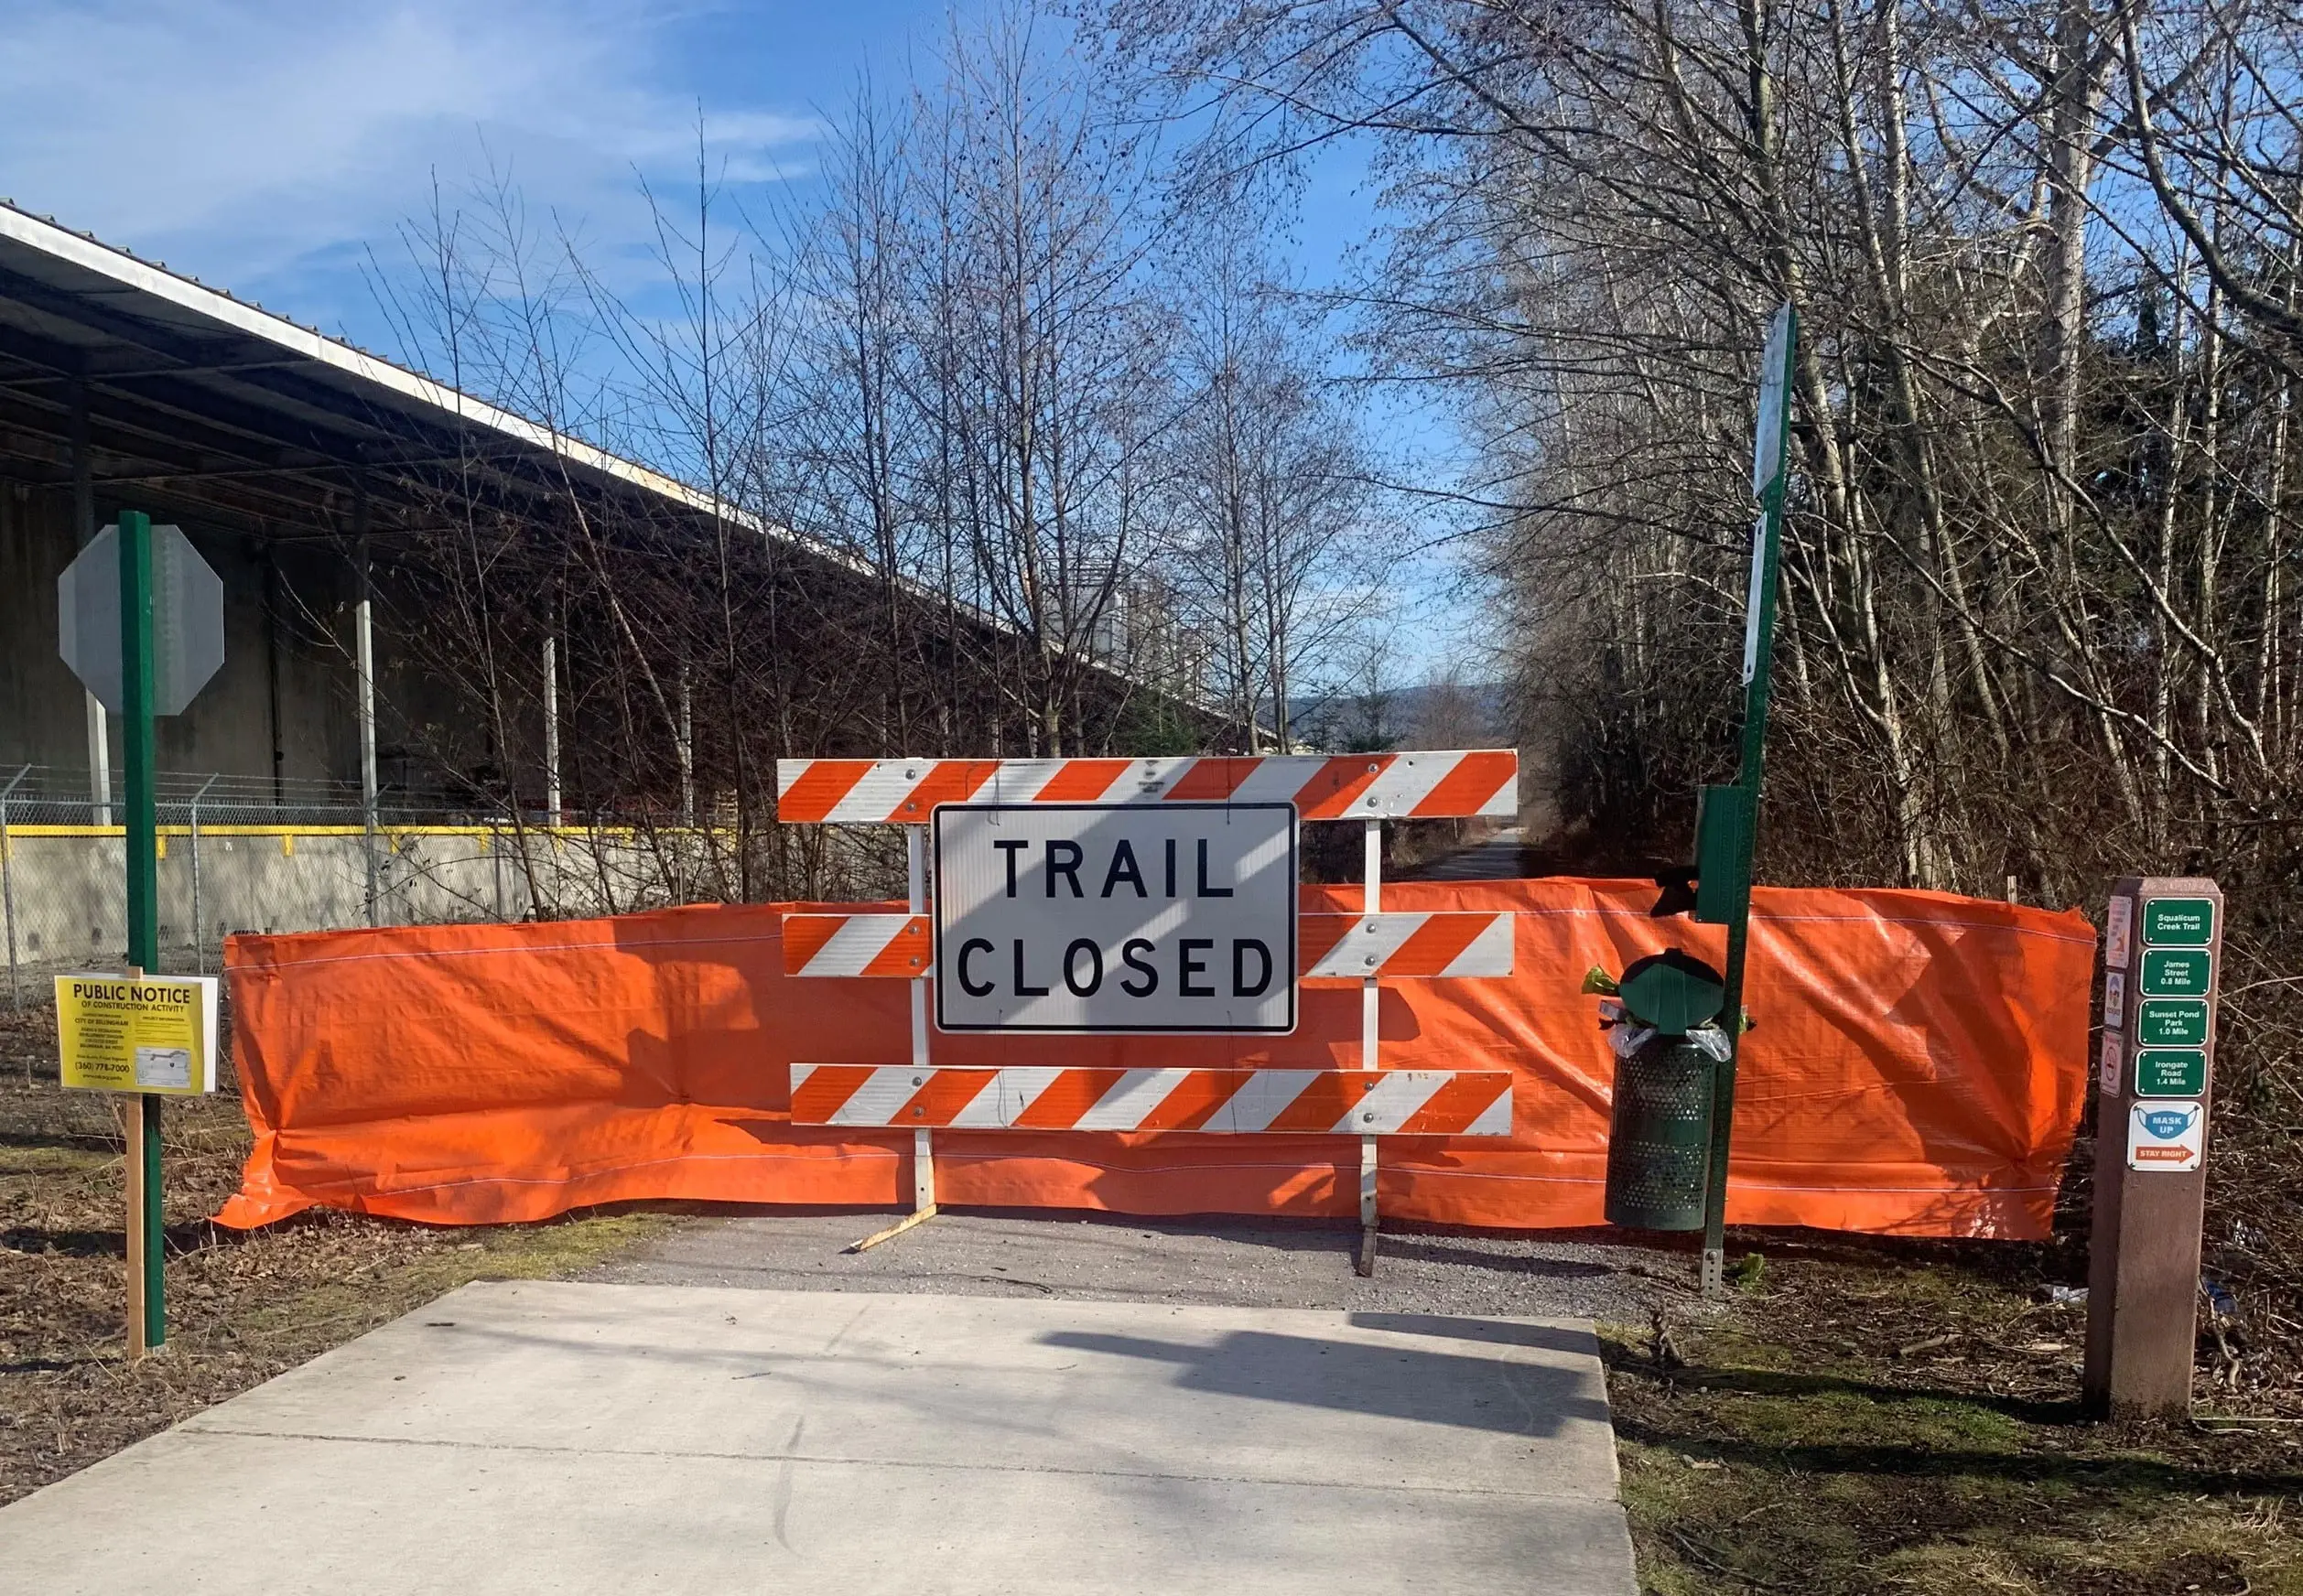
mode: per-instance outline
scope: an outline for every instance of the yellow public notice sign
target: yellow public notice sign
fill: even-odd
[[[132,1093],[189,1095],[213,1091],[217,978],[85,974],[55,977],[63,1087]]]

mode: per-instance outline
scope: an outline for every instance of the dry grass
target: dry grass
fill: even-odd
[[[2221,1596],[2303,1591],[2303,1544],[2293,1521],[2296,1492],[2303,1488],[2303,1425],[2097,1427],[2081,1422],[2077,1403],[2084,1307],[2039,1300],[2065,1261],[2055,1248],[1914,1246],[1769,1238],[1769,1256],[1722,1316],[1663,1327],[1618,1327],[1606,1338],[1625,1484],[1645,1590],[1664,1596],[1784,1591],[1816,1596],[1879,1592],[2021,1592],[2030,1596]],[[2220,1353],[2207,1342],[2201,1375]],[[2281,1395],[2252,1407],[2293,1406]]]

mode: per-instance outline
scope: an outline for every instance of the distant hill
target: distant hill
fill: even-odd
[[[1504,683],[1427,684],[1366,695],[1331,695],[1300,703],[1292,717],[1297,739],[1327,749],[1508,746],[1514,741]]]

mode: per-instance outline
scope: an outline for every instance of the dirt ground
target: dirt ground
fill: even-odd
[[[885,1222],[881,1214],[784,1211],[713,1215],[708,1222],[681,1223],[589,1272],[588,1279],[651,1285],[993,1296],[1483,1317],[1585,1318],[1597,1322],[1646,1322],[1654,1305],[1692,1301],[1687,1270],[1601,1232],[1512,1233],[1422,1230],[1385,1235],[1373,1278],[1356,1274],[1357,1225],[1311,1219],[1159,1218],[1016,1210],[946,1212],[892,1243],[856,1255],[843,1249]]]
[[[1627,1246],[1617,1235],[1395,1236],[1379,1283],[1353,1283],[1348,1230],[975,1215],[857,1259],[839,1256],[838,1241],[872,1227],[870,1216],[590,1213],[547,1224],[449,1230],[319,1213],[243,1235],[206,1222],[235,1183],[248,1133],[232,1094],[169,1105],[167,1127],[170,1343],[161,1355],[124,1364],[121,1141],[106,1099],[58,1090],[51,1016],[0,1012],[0,1503],[21,1495],[472,1278],[584,1275],[611,1278],[719,1278],[863,1289],[1292,1300],[1370,1289],[1453,1313],[1585,1313],[1600,1320],[1642,1586],[1658,1596],[1725,1596],[1731,1592],[2036,1592],[2039,1596],[2218,1596],[2303,1591],[2303,1547],[2293,1518],[2303,1486],[2303,1386],[2284,1359],[2285,1331],[2240,1319],[2201,1338],[2199,1409],[2193,1423],[2111,1429],[2081,1423],[2076,1403],[2084,1305],[2056,1298],[2084,1274],[2076,1246],[1898,1245],[1801,1233],[1738,1235],[1732,1299],[1707,1308],[1690,1289],[1693,1258],[1683,1249]]]

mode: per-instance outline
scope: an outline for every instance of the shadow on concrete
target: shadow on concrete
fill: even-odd
[[[1423,1313],[1379,1311],[1356,1311],[1349,1314],[1347,1322],[1355,1328],[1496,1344],[1528,1346],[1595,1357],[1600,1351],[1596,1336],[1588,1332],[1543,1323]]]
[[[1066,1330],[1042,1337],[1044,1345],[1171,1363],[1178,1366],[1177,1389],[1514,1434],[1551,1437],[1571,1418],[1606,1423],[1609,1417],[1605,1403],[1582,1394],[1580,1375],[1568,1369],[1416,1349],[1256,1332],[1230,1333],[1210,1346],[1108,1333]],[[1435,1327],[1453,1323],[1550,1338],[1515,1341],[1515,1344],[1548,1345],[1565,1352],[1589,1353],[1591,1338],[1564,1329],[1405,1315],[1395,1317]]]

